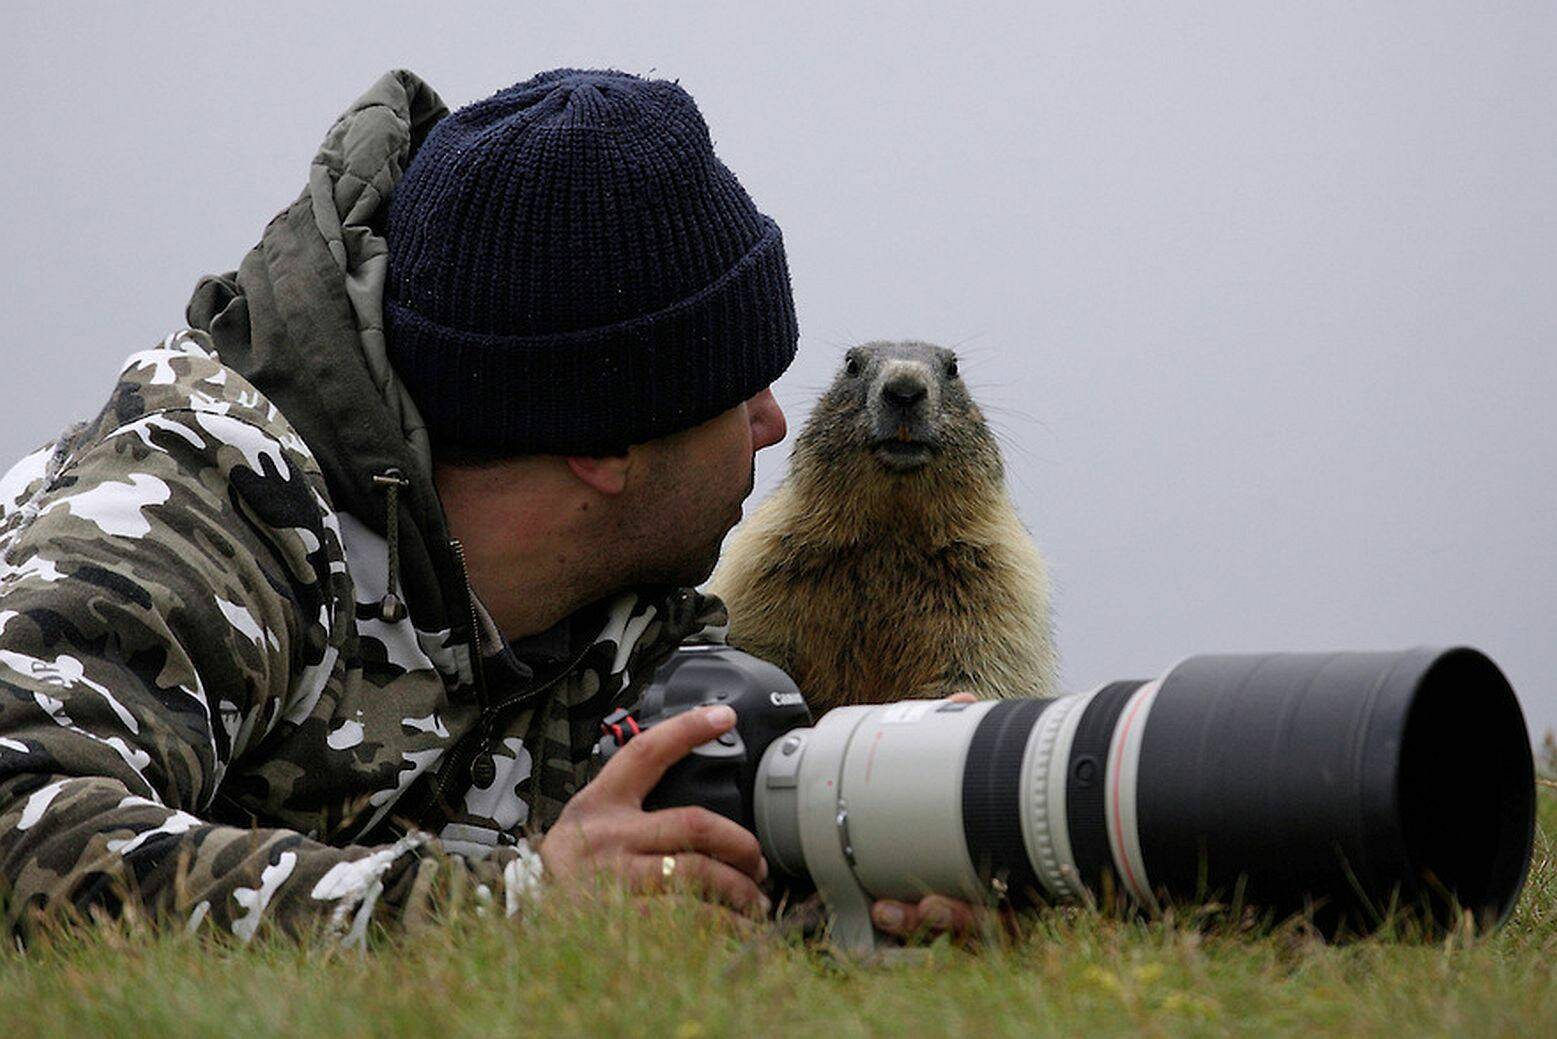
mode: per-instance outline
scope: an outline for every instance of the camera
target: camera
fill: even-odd
[[[608,717],[597,753],[602,762],[639,730],[700,704],[727,703],[737,711],[737,727],[671,768],[644,806],[704,805],[756,832],[770,865],[797,884],[813,883],[831,914],[834,941],[861,952],[877,944],[868,909],[878,897],[913,901],[932,892],[986,904],[1122,903],[1153,910],[1169,902],[1235,902],[1283,914],[1308,913],[1322,933],[1367,933],[1392,915],[1407,915],[1437,935],[1469,919],[1484,931],[1500,925],[1517,901],[1532,855],[1535,816],[1534,765],[1529,736],[1514,692],[1498,667],[1475,648],[1423,648],[1399,652],[1287,653],[1190,656],[1154,679],[1111,682],[1089,693],[1049,699],[924,700],[841,707],[813,720],[792,680],[772,664],[724,645],[684,646],[656,673],[636,710]]]

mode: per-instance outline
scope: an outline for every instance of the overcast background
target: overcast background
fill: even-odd
[[[120,359],[176,328],[198,275],[233,268],[270,218],[302,189],[310,157],[334,117],[389,67],[412,68],[454,108],[555,65],[608,66],[677,79],[698,99],[721,156],[784,231],[802,331],[800,356],[777,390],[797,428],[849,342],[914,337],[961,346],[964,373],[1004,437],[1013,495],[1053,568],[1065,688],[1151,674],[1192,652],[1387,648],[1466,642],[1487,650],[1512,678],[1536,732],[1557,724],[1557,423],[1557,16],[1550,2],[889,3],[267,5],[8,3],[0,55],[9,99],[0,176],[4,406],[0,408],[0,469],[102,404]],[[758,496],[783,475],[787,446],[761,457]]]

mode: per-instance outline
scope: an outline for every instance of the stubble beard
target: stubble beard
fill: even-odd
[[[612,594],[643,586],[695,587],[708,579],[715,569],[724,540],[741,517],[741,504],[752,494],[755,484],[755,461],[753,457],[745,489],[733,507],[725,501],[709,501],[699,498],[696,486],[679,480],[665,483],[666,493],[657,500],[641,501],[639,513],[616,527],[614,542],[598,554],[608,572],[602,575],[601,585]],[[689,543],[689,530],[703,531],[697,540]]]

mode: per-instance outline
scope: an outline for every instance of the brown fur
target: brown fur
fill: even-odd
[[[818,713],[836,706],[971,691],[981,696],[1053,695],[1056,663],[1050,624],[1047,567],[1009,500],[999,451],[981,413],[956,375],[952,351],[920,343],[874,343],[855,348],[797,438],[786,480],[732,533],[708,589],[723,598],[731,613],[730,641],[787,669]],[[930,394],[918,418],[904,421],[881,400],[883,382],[906,371],[928,373]],[[896,471],[879,457],[898,445],[872,446],[883,439],[905,440],[908,430],[934,447],[928,461],[914,470]]]

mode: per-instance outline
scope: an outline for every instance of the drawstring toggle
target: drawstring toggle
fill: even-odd
[[[382,473],[373,474],[372,481],[375,487],[385,490],[387,496],[386,539],[388,556],[386,570],[386,591],[379,604],[380,619],[387,623],[397,623],[407,617],[407,609],[402,598],[397,594],[399,562],[398,528],[399,516],[398,494],[401,488],[409,486],[410,481],[397,469],[391,468]]]

